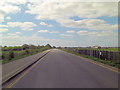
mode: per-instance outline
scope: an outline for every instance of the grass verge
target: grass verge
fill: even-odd
[[[0,63],[5,64],[5,63],[9,63],[9,62],[17,60],[28,56],[33,55],[44,51],[39,51],[41,52],[37,52],[25,55],[19,56],[15,58],[9,59],[5,59],[1,60],[1,62]]]
[[[85,55],[80,54],[73,52],[68,51],[66,50],[60,49],[60,50],[73,54],[84,57],[85,58],[86,58],[96,61],[109,65],[117,68],[120,69],[120,64],[119,63],[115,63],[111,61],[103,60],[93,57]]]

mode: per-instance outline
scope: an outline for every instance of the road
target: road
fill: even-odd
[[[50,51],[48,49],[47,51],[41,52],[37,54],[33,55],[23,58],[22,58],[18,60],[13,61],[2,65],[2,80],[3,82],[7,80],[8,78],[12,76],[16,73],[20,71],[32,63],[38,59],[46,53]]]
[[[18,77],[18,79],[12,82],[11,87],[12,88],[118,88],[118,74],[115,72],[108,69],[102,67],[98,65],[94,64],[82,59],[82,58],[60,50],[55,49],[50,52],[28,71],[25,71],[28,73],[23,74],[22,77]]]

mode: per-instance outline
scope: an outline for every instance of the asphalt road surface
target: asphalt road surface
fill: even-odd
[[[2,65],[2,79],[3,81],[7,80],[10,76],[14,75],[17,71],[21,70],[25,67],[29,65],[38,59],[43,55],[48,52],[50,51],[48,49],[47,51],[41,52],[37,54],[25,57],[26,58],[21,58],[21,59],[10,62]],[[0,75],[1,75],[1,74],[0,73]]]
[[[17,80],[16,81],[12,86],[11,88],[118,88],[118,75],[117,73],[110,70],[97,65],[84,60],[81,58],[74,55],[72,55],[63,51],[62,51],[55,49],[49,53],[39,62],[30,70],[21,78]]]

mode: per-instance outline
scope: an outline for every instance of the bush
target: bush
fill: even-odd
[[[29,54],[29,50],[24,51],[28,54]]]
[[[9,53],[9,59],[10,61],[13,57],[14,59],[14,52],[11,50]]]
[[[0,59],[4,59],[5,57],[2,53],[2,58]]]

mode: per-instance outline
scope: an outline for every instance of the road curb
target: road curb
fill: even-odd
[[[32,63],[24,68],[25,69],[20,70],[20,71],[13,75],[3,82],[2,82],[1,86],[2,84],[2,86],[6,84],[11,80],[23,72],[29,68],[37,62],[46,55],[51,51],[49,51],[47,52],[40,57]]]

